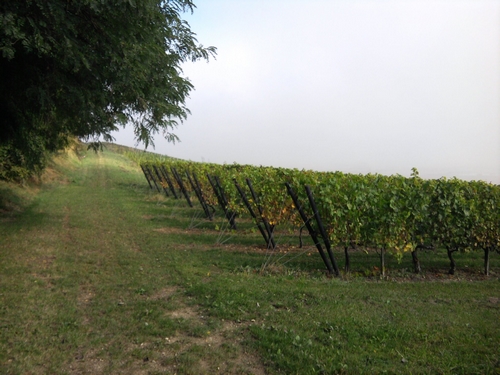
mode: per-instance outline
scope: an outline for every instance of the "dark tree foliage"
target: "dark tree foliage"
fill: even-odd
[[[87,141],[112,140],[110,133],[120,126],[133,125],[136,139],[146,145],[152,144],[153,136],[160,133],[173,142],[178,138],[171,131],[190,114],[184,103],[193,86],[182,74],[181,64],[188,60],[208,59],[215,54],[215,48],[199,45],[187,22],[181,18],[183,12],[193,12],[194,4],[188,0],[3,0],[0,3],[0,178],[6,178],[20,167],[29,173],[43,167],[45,153],[62,149],[71,137],[78,137]]]

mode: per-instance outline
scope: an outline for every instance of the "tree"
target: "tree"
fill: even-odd
[[[110,134],[119,126],[132,125],[137,140],[147,145],[153,144],[153,136],[161,132],[170,142],[178,139],[172,131],[189,113],[185,101],[193,87],[189,80],[182,76],[181,64],[186,61],[208,60],[217,53],[215,48],[200,46],[188,23],[180,17],[186,11],[192,12],[195,6],[191,0],[1,0],[0,5],[0,177],[5,176],[17,166],[32,171],[43,167],[44,154],[64,148],[70,137],[79,137],[88,141],[113,140]]]

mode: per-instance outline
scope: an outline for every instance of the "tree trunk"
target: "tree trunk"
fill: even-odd
[[[489,260],[490,248],[485,248],[484,251],[484,259],[485,275],[488,276],[489,276]]]
[[[421,273],[421,268],[419,260],[417,254],[417,250],[415,250],[411,252],[414,268],[414,272],[418,274],[419,273]]]
[[[345,272],[346,274],[350,272],[350,257],[348,251],[348,247],[346,246],[344,247],[345,261]]]
[[[380,253],[381,265],[381,274],[384,278],[385,276],[385,250],[386,249],[382,248]]]
[[[453,252],[457,250],[453,249],[451,249],[447,247],[447,251],[448,257],[450,261],[450,269],[448,273],[451,275],[454,275],[455,271],[456,265],[455,261],[453,257]]]

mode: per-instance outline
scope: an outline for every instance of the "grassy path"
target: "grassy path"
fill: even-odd
[[[109,153],[95,155],[90,153],[75,170],[68,170],[65,182],[44,189],[31,207],[15,219],[2,221],[2,232],[6,233],[0,240],[0,373],[124,373],[207,372],[222,355],[197,348],[210,341],[206,331],[223,329],[200,318],[195,306],[188,306],[175,285],[176,274],[165,265],[172,262],[163,254],[162,260],[155,252],[161,247],[151,232],[150,224],[141,217],[138,201],[144,202],[144,182],[134,166],[118,155]],[[238,348],[233,348],[233,363],[228,368],[253,369],[253,357],[245,358]]]
[[[445,282],[376,282],[363,279],[332,280],[308,269],[300,269],[301,261],[315,265],[313,257],[298,260],[294,267],[281,267],[262,275],[256,272],[263,261],[263,255],[247,244],[255,238],[250,234],[232,239],[232,245],[217,245],[218,232],[214,229],[215,223],[201,222],[184,203],[150,192],[138,168],[122,156],[109,152],[94,154],[89,152],[85,158],[67,160],[62,174],[51,184],[46,184],[32,204],[18,215],[0,215],[0,374],[173,374],[358,373],[498,374],[500,370],[500,286],[498,277],[472,282],[460,279],[460,275]]]

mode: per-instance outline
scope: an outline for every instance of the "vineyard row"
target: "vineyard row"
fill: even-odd
[[[375,174],[364,175],[242,165],[223,165],[164,159],[160,161],[139,160],[135,154],[129,156],[139,162],[150,187],[175,198],[184,197],[191,207],[193,195],[199,201],[208,219],[212,219],[216,206],[222,209],[231,227],[236,230],[238,215],[250,214],[269,248],[275,247],[274,229],[277,225],[284,224],[307,229],[329,273],[339,275],[339,269],[331,248],[340,247],[344,248],[346,272],[349,268],[349,250],[360,246],[377,250],[380,254],[382,274],[385,268],[384,255],[387,251],[400,258],[406,251],[411,253],[416,273],[420,271],[418,249],[441,248],[446,250],[450,263],[450,274],[455,272],[454,252],[484,251],[484,273],[489,274],[489,261],[491,252],[500,252],[500,186],[480,181],[464,181],[454,178],[429,180],[420,178],[415,168],[410,178],[398,175],[386,176]]]

